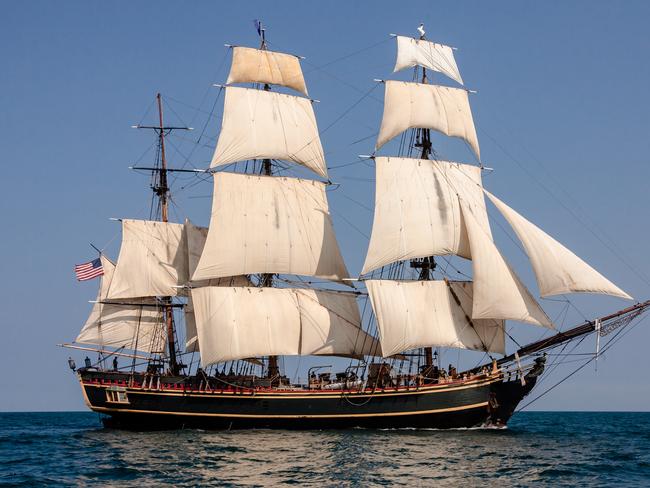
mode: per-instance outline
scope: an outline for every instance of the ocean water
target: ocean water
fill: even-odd
[[[127,486],[142,487],[175,486],[268,486],[275,485],[336,486],[514,486],[544,485],[557,486],[650,486],[650,413],[571,413],[531,412],[516,414],[507,430],[368,430],[296,432],[267,430],[218,432],[195,430],[160,432],[127,432],[101,428],[97,414],[86,412],[64,413],[0,413],[0,486]]]

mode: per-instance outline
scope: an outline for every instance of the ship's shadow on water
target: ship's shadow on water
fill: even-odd
[[[97,415],[84,413],[58,413],[54,414],[0,414],[0,484],[6,486],[230,486],[266,486],[288,484],[331,486],[441,486],[530,485],[544,483],[555,486],[650,485],[650,413],[522,413],[514,417],[508,429],[422,430],[384,430],[292,431],[283,430],[219,431],[186,430],[182,431],[131,432],[101,428]]]

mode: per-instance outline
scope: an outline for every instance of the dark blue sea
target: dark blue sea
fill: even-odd
[[[301,432],[269,430],[217,432],[195,430],[139,433],[103,429],[95,413],[0,413],[0,486],[122,486],[147,487],[170,486],[269,486],[273,485],[340,486],[522,486],[538,485],[561,486],[650,486],[650,413],[520,413],[513,418],[508,429],[439,431],[431,430],[366,430]]]

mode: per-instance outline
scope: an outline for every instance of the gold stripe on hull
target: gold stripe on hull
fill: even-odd
[[[99,407],[92,407],[93,411],[105,413],[122,413],[120,412],[151,414],[202,417],[248,418],[299,419],[324,418],[346,418],[353,417],[357,418],[374,417],[392,417],[414,415],[423,415],[437,413],[453,412],[457,411],[474,409],[487,407],[488,401],[474,404],[455,407],[418,411],[398,412],[346,414],[324,414],[302,415],[284,415],[280,414],[272,415],[244,414],[199,413],[183,412],[176,412],[145,410]]]

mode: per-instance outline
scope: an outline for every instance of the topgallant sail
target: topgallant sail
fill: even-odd
[[[231,428],[436,427],[504,426],[521,400],[530,392],[545,369],[546,351],[591,333],[603,336],[630,323],[650,307],[647,301],[560,332],[493,241],[486,201],[490,201],[508,222],[529,259],[541,297],[578,293],[600,293],[631,300],[629,295],[564,246],[483,187],[480,149],[469,98],[451,47],[425,39],[396,36],[397,56],[394,71],[413,69],[413,81],[384,80],[384,110],[373,155],[376,183],[373,226],[360,278],[351,278],[339,247],[327,199],[328,171],[312,100],[309,96],[299,56],[269,50],[262,28],[259,48],[232,46],[232,66],[224,87],[223,121],[209,169],[214,189],[209,227],[169,222],[170,186],[168,172],[188,170],[168,168],[164,140],[174,130],[188,129],[164,124],[162,97],[157,95],[159,122],[155,127],[159,158],[151,170],[156,201],[150,220],[122,219],[122,243],[116,263],[101,255],[104,272],[91,313],[74,343],[65,346],[98,352],[98,359],[76,370],[88,408],[103,414],[105,425],[130,428],[189,427]],[[348,369],[333,375],[329,366],[311,366],[304,381],[286,376],[281,359],[288,356],[347,357]],[[479,164],[440,160],[432,144],[432,131],[464,141]],[[506,352],[511,330],[506,321],[514,321],[513,331],[528,324],[549,330],[545,339]],[[476,367],[443,367],[440,358],[446,349],[478,351],[484,355]],[[452,279],[438,263],[455,256],[471,263],[471,280]],[[386,150],[397,136],[402,138],[401,151],[393,155],[378,155]],[[455,86],[429,82],[433,76],[448,78]],[[308,177],[293,176],[299,166]]]

